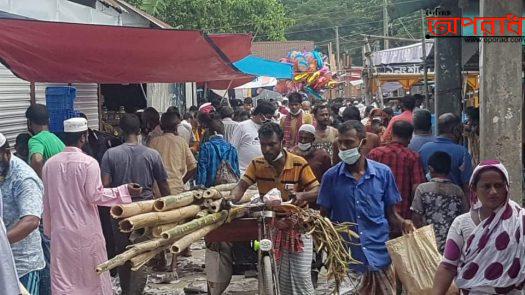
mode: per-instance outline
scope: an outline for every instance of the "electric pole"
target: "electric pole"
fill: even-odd
[[[339,33],[338,26],[336,26],[335,29],[336,48],[336,60],[337,72],[339,72],[341,71],[340,56],[340,46]]]
[[[388,29],[389,25],[389,19],[387,7],[388,7],[388,0],[384,0],[383,11],[383,32],[385,37],[389,35]],[[389,47],[389,41],[388,39],[384,39],[384,49],[388,49]]]

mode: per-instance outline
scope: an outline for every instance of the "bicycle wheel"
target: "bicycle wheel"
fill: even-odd
[[[263,280],[262,284],[264,295],[275,295],[275,292],[273,277],[271,260],[269,255],[264,255],[262,261],[262,280]]]

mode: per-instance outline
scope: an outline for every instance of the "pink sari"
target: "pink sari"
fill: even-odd
[[[455,280],[457,286],[466,294],[509,294],[521,288],[525,279],[525,229],[524,225],[525,217],[525,210],[510,199],[507,193],[507,202],[499,208],[493,212],[491,216],[480,223],[466,241],[462,236],[451,230],[447,238],[442,264],[448,269],[457,272]],[[470,183],[472,184],[482,171],[489,169],[497,169],[505,176],[508,190],[509,177],[506,168],[497,161],[484,161],[476,167],[471,178]],[[471,196],[472,210],[478,210],[482,206],[476,195],[472,191]]]

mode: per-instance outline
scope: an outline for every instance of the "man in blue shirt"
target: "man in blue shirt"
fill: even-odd
[[[442,114],[438,119],[438,137],[434,139],[434,141],[424,144],[419,151],[425,171],[428,172],[428,159],[436,152],[446,152],[452,159],[452,165],[449,177],[456,185],[461,186],[468,196],[468,184],[473,171],[472,162],[472,157],[466,148],[461,145],[457,144],[462,135],[462,126],[459,117],[451,113]]]
[[[431,113],[427,110],[422,109],[414,110],[413,117],[414,133],[409,145],[408,146],[409,149],[417,153],[423,145],[428,142],[432,142],[435,138],[432,133]]]
[[[41,181],[33,169],[22,160],[17,157],[12,155],[9,144],[4,136],[0,132],[0,195],[3,203],[2,214],[3,221],[7,230],[7,238],[10,243],[18,275],[20,281],[31,294],[38,294],[40,278],[40,271],[46,266],[41,242],[41,238],[38,228],[43,210],[43,186]]]
[[[350,264],[351,271],[359,273],[362,277],[358,290],[358,294],[395,294],[396,289],[391,262],[386,246],[390,233],[390,226],[404,232],[409,232],[415,229],[411,221],[402,219],[395,210],[395,205],[400,202],[401,198],[392,173],[388,166],[368,159],[361,155],[360,150],[366,143],[366,133],[363,125],[358,121],[353,120],[343,123],[339,128],[338,146],[341,162],[326,172],[323,178],[317,203],[320,205],[322,214],[326,215],[334,222],[348,222],[355,223],[359,239],[349,238],[352,257],[361,262],[361,264]]]

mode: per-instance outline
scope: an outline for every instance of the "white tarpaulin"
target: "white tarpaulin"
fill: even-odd
[[[256,88],[269,87],[275,86],[277,83],[277,79],[272,77],[271,77],[262,76],[258,77],[254,80],[250,82],[235,88],[236,89]]]
[[[415,63],[422,63],[422,44],[420,43],[410,45],[401,47],[393,48],[375,52],[372,53],[372,61],[374,66],[390,64]],[[430,55],[433,44],[433,40],[427,40],[425,44],[426,44],[426,51],[427,57]]]
[[[350,84],[353,86],[357,86],[363,84],[363,80],[361,79],[357,80],[350,81]]]

